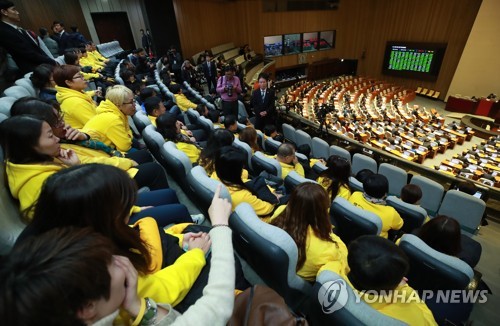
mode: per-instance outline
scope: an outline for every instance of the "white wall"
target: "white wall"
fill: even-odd
[[[451,95],[460,94],[464,96],[468,96],[485,97],[491,93],[500,94],[500,0],[483,0],[469,37],[451,83],[446,99]]]
[[[131,29],[134,37],[135,44],[137,48],[141,47],[141,40],[140,29],[146,29],[143,11],[142,10],[142,0],[79,0],[85,19],[87,23],[92,40],[96,43],[100,43],[94,24],[91,17],[91,12],[127,12]]]

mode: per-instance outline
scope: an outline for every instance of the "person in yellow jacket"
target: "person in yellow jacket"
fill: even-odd
[[[106,100],[102,101],[96,110],[97,114],[93,118],[88,121],[82,129],[82,132],[86,133],[92,138],[98,140],[111,147],[123,153],[128,152],[132,147],[133,138],[127,117],[135,115],[135,108],[134,95],[131,90],[124,86],[120,85],[116,85],[107,89]]]
[[[139,273],[137,290],[141,297],[150,297],[157,302],[164,302],[175,306],[184,300],[206,263],[205,257],[210,247],[210,238],[201,234],[189,233],[174,238],[164,233],[163,229],[158,227],[152,218],[141,219],[134,225],[128,227],[129,213],[136,201],[137,191],[134,183],[125,172],[107,165],[89,164],[66,169],[50,177],[45,184],[35,207],[33,220],[21,234],[17,242],[21,242],[30,236],[40,234],[52,229],[69,226],[80,227],[89,227],[113,241],[115,254],[127,257]],[[163,236],[169,237],[168,245],[162,246]],[[186,247],[188,251],[184,253],[180,246]]]
[[[100,91],[96,91],[84,92],[88,85],[88,84],[81,72],[79,67],[71,65],[62,65],[64,66],[59,66],[54,69],[53,77],[56,84],[56,89],[57,91],[56,98],[61,107],[65,117],[65,122],[75,129],[81,129],[96,113],[96,105],[92,98],[95,95],[101,96]]]
[[[92,67],[92,71],[95,72],[101,71],[105,66],[106,65],[96,60],[95,61],[93,57],[88,55],[88,53],[86,49],[82,48],[81,50],[80,48],[81,53],[81,57],[79,61],[80,61],[81,66],[88,66]]]
[[[379,216],[382,222],[382,228],[380,236],[388,239],[388,231],[393,230],[398,230],[402,228],[404,221],[396,210],[392,207],[386,205],[385,201],[388,191],[388,181],[385,176],[378,174],[372,174],[363,183],[364,192],[354,192],[349,199],[349,202],[363,209],[371,212]]]
[[[215,159],[215,171],[217,176],[220,180],[228,189],[231,197],[233,211],[240,203],[245,202],[251,205],[258,216],[263,218],[269,216],[275,209],[276,205],[258,198],[256,193],[246,185],[242,179],[243,168],[244,164],[244,158],[241,152],[231,146],[227,146],[223,148],[222,147],[220,155]],[[276,195],[277,199],[281,197],[280,195]]]
[[[327,160],[326,165],[327,169],[320,174],[317,181],[324,189],[328,192],[330,200],[332,201],[338,196],[346,199],[347,201],[351,195],[351,191],[349,187],[349,177],[351,174],[351,167],[350,162],[346,159],[342,157],[335,155],[331,155]]]
[[[175,143],[177,148],[186,154],[192,164],[196,163],[198,160],[201,152],[201,148],[197,146],[194,138],[186,135],[181,132],[181,123],[177,120],[176,116],[170,113],[165,113],[156,118],[157,127],[157,131],[164,137],[165,141],[171,141]]]
[[[197,105],[191,101],[183,94],[181,86],[178,84],[171,84],[169,87],[170,91],[174,94],[176,104],[182,112],[186,112],[189,108],[196,109]]]
[[[151,97],[146,98],[143,103],[145,111],[146,111],[148,117],[153,125],[156,127],[156,119],[161,115],[166,112],[166,108],[165,106],[159,97],[155,96],[151,96]]]
[[[283,144],[279,146],[277,152],[276,159],[282,168],[282,174],[281,176],[284,180],[288,174],[292,171],[297,172],[300,176],[305,177],[304,167],[298,162],[298,159],[295,154],[295,149],[292,145],[287,143],[283,143]]]
[[[280,206],[273,215],[267,222],[284,230],[290,235],[297,245],[298,251],[297,274],[308,281],[314,282],[319,271],[327,269],[341,275],[347,275],[348,270],[347,257],[347,247],[339,237],[332,232],[333,227],[330,222],[328,210],[330,205],[330,201],[326,192],[319,184],[312,183],[303,183],[299,185],[294,189],[286,206]]]
[[[366,303],[384,315],[400,320],[410,325],[437,325],[432,313],[424,302],[420,300],[418,293],[407,284],[406,276],[410,268],[408,259],[402,250],[394,243],[378,236],[366,235],[358,238],[349,244],[348,262],[350,270],[347,275],[347,280]]]

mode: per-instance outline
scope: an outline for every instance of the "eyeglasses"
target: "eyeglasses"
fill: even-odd
[[[80,74],[76,75],[72,78],[73,80],[76,79],[84,79],[84,76]]]
[[[129,102],[125,102],[122,104],[133,104],[134,102],[134,100],[133,100]]]

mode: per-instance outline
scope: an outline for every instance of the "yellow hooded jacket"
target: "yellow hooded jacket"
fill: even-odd
[[[55,86],[57,91],[56,98],[60,105],[63,113],[65,122],[75,129],[81,129],[96,113],[96,105],[92,98],[94,91],[88,92],[87,93],[74,90],[64,87]]]
[[[13,197],[20,201],[20,210],[23,211],[31,206],[38,198],[40,194],[42,186],[46,179],[53,174],[66,167],[66,166],[54,163],[40,164],[17,164],[7,161],[6,164],[6,172],[10,191]]]
[[[87,134],[93,139],[98,140],[109,146],[114,148],[122,152],[126,152],[130,150],[132,146],[132,133],[129,125],[127,116],[121,112],[119,108],[109,100],[105,100],[100,103],[96,110],[98,114],[88,121],[81,131]]]

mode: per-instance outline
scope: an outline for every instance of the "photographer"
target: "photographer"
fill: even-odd
[[[241,84],[239,78],[235,76],[235,68],[231,66],[225,67],[225,75],[220,77],[219,78],[217,84],[217,92],[220,96],[222,100],[222,110],[225,116],[232,115],[238,118],[238,94],[242,93]]]

